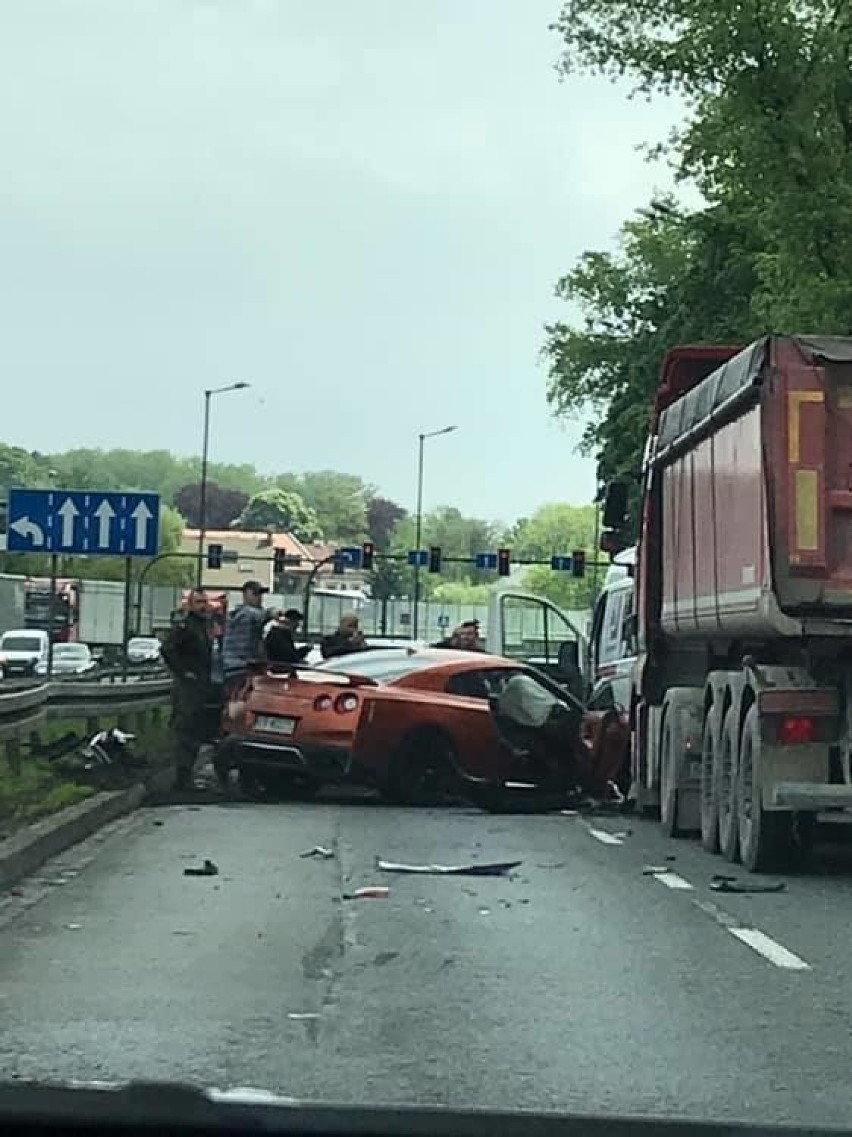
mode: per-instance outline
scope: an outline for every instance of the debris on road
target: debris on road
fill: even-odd
[[[66,925],[67,930],[82,930],[82,925],[78,923],[70,923]]]
[[[343,894],[343,899],[348,900],[371,898],[389,898],[390,889],[383,886],[368,886],[356,890],[355,892]]]
[[[184,869],[184,875],[196,877],[203,876],[215,876],[219,874],[219,870],[217,865],[209,859],[205,859],[201,868],[188,867]]]
[[[653,876],[667,874],[671,869],[666,865],[659,866],[651,865],[647,865],[642,869],[643,875]]]
[[[290,1012],[287,1017],[291,1020],[298,1021],[310,1021],[317,1020],[320,1016],[316,1013],[306,1013]]]
[[[716,874],[708,885],[711,890],[728,893],[778,893],[786,890],[786,884],[782,882],[740,882],[734,877]]]
[[[330,859],[334,857],[334,853],[332,849],[317,845],[310,849],[299,854],[300,858],[304,858],[319,857],[325,859]]]
[[[447,866],[434,864],[426,865],[414,865],[391,862],[377,858],[375,867],[386,872],[406,874],[472,876],[505,876],[513,869],[521,865],[523,861],[505,862],[495,862],[478,865],[467,865]]]

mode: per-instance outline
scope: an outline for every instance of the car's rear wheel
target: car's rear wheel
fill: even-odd
[[[441,732],[425,731],[410,736],[403,741],[392,759],[385,788],[385,797],[397,804],[420,807],[435,806],[445,804],[451,795],[456,782],[456,757],[452,742]]]
[[[242,765],[239,772],[240,789],[244,796],[255,801],[312,800],[319,791],[319,784],[310,779],[296,775],[280,773]]]

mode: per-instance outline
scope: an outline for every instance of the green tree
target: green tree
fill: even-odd
[[[763,332],[759,318],[752,312],[751,301],[756,282],[753,237],[745,221],[720,206],[692,213],[679,209],[670,198],[658,199],[624,225],[618,253],[587,252],[557,286],[558,296],[581,307],[584,317],[582,328],[561,321],[547,326],[544,352],[549,368],[548,400],[557,415],[570,416],[584,410],[593,412],[593,420],[585,431],[580,450],[597,455],[599,481],[633,475],[640,469],[650,409],[664,352],[678,343],[745,343]]]
[[[359,542],[367,536],[367,517],[366,510],[367,488],[361,478],[355,475],[328,470],[322,470],[297,474],[290,473],[279,475],[276,479],[276,485],[280,488],[300,496],[308,508],[314,511],[324,535],[327,539],[344,543]]]
[[[421,570],[421,595],[425,598],[431,595],[436,585],[448,581],[467,581],[474,585],[490,583],[497,578],[494,572],[473,569],[471,561],[477,552],[495,551],[499,543],[500,527],[489,521],[465,517],[455,508],[445,507],[424,515],[422,522],[422,547],[440,546],[444,558],[465,558],[465,563],[457,564],[445,561],[440,577]],[[394,551],[402,553],[415,548],[416,519],[409,516],[399,522],[394,531],[392,546]],[[404,573],[408,594],[413,590],[413,571],[406,568]]]
[[[584,550],[588,562],[595,559],[596,510],[594,505],[576,506],[560,503],[551,503],[543,506],[529,518],[520,521],[513,534],[513,555],[520,559],[548,560],[553,554],[569,554],[576,550]],[[563,608],[578,609],[589,607],[593,596],[594,575],[588,568],[584,578],[575,578],[568,573],[554,571],[547,565],[536,565],[529,568],[523,575],[523,587],[548,598]]]
[[[850,333],[852,320],[852,10],[846,2],[818,0],[741,0],[735,5],[708,0],[668,0],[664,9],[654,0],[570,0],[555,25],[566,45],[560,69],[633,79],[637,92],[681,94],[688,108],[685,124],[656,152],[667,154],[681,179],[694,181],[707,204],[693,215],[658,202],[625,227],[621,257],[589,252],[558,286],[559,295],[584,307],[583,329],[557,325],[547,330],[551,402],[559,414],[592,407],[601,421],[586,434],[586,448],[598,452],[602,477],[634,467],[639,456],[648,403],[663,352],[679,342],[743,342],[767,330]]]
[[[299,539],[306,541],[321,540],[323,535],[314,511],[306,506],[304,502],[298,494],[280,489],[268,489],[254,495],[249,501],[239,518],[236,527],[246,530],[265,530],[270,529],[277,532],[289,532]]]

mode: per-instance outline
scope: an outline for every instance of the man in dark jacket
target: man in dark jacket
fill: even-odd
[[[212,638],[208,619],[206,596],[202,589],[194,589],[190,594],[187,610],[178,614],[164,640],[161,651],[162,657],[173,676],[172,702],[173,707],[172,724],[174,735],[174,755],[176,770],[176,789],[183,790],[191,788],[193,771],[199,746],[205,739],[207,731],[206,717],[211,684]]]
[[[363,634],[360,630],[358,616],[354,613],[345,613],[340,620],[338,630],[322,639],[320,647],[323,658],[328,659],[341,656],[365,649],[366,645]]]
[[[434,647],[467,651],[484,651],[484,646],[479,635],[479,622],[476,618],[464,622],[456,628],[451,637],[444,639],[433,645]]]
[[[291,607],[278,617],[267,633],[265,639],[265,648],[266,658],[273,663],[296,663],[303,662],[310,650],[310,644],[303,647],[297,647],[294,638],[302,619],[301,611]]]

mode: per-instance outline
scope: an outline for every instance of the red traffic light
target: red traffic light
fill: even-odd
[[[361,568],[367,571],[372,571],[374,566],[374,554],[375,550],[373,542],[363,542],[362,547]]]
[[[508,576],[510,573],[510,549],[500,549],[498,552],[498,563],[497,567],[499,576]]]
[[[586,555],[584,550],[576,550],[572,552],[572,575],[576,578],[582,578],[585,574],[585,565]]]

